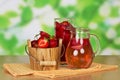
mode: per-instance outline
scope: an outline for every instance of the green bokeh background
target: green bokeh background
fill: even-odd
[[[0,2],[0,9],[4,10],[5,11],[0,11],[0,55],[22,55],[26,54],[24,48],[27,39],[34,39],[33,36],[33,35],[37,34],[40,30],[43,30],[51,34],[52,36],[54,33],[54,18],[58,17],[61,18],[73,18],[73,24],[78,27],[86,27],[90,28],[91,32],[92,33],[96,34],[99,37],[101,46],[101,52],[98,54],[109,55],[115,55],[120,54],[120,1],[118,0],[17,0],[5,1],[7,0],[3,0],[1,1]],[[95,45],[94,41],[93,40],[92,44]],[[16,7],[14,8],[16,9],[10,7],[8,6]],[[17,7],[15,6],[16,4],[17,1]],[[9,2],[9,6],[8,5]]]

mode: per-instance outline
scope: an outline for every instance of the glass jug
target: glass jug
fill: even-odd
[[[72,19],[70,18],[55,18],[55,36],[59,39],[60,38],[64,41],[62,43],[63,45],[65,50],[66,50],[68,43],[69,43],[71,34],[70,31],[74,31],[75,29],[72,24]],[[65,52],[61,52],[61,54],[63,54],[61,58],[61,62],[65,62]],[[62,51],[64,51],[63,48],[62,46]],[[71,30],[66,29],[68,28]]]
[[[100,45],[98,37],[94,34],[90,34],[89,29],[87,28],[76,28],[76,29],[75,31],[71,31],[71,38],[68,44],[65,54],[66,61],[69,67],[72,68],[88,68],[91,64],[96,53],[97,54],[100,50]],[[92,46],[90,42],[90,38],[93,37],[95,39],[96,43],[96,51],[93,51]]]

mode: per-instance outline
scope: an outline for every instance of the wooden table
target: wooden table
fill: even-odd
[[[5,63],[28,63],[29,61],[28,57],[26,56],[0,56],[0,80],[119,80],[120,78],[120,67],[119,68],[115,70],[107,71],[99,72],[83,75],[79,75],[67,77],[64,77],[52,79],[36,76],[26,76],[14,77],[4,71],[2,65]],[[120,66],[120,60],[120,55],[116,56],[99,56],[95,57],[94,62],[109,64],[113,64],[118,65]]]

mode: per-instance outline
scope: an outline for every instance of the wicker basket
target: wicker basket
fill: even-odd
[[[54,70],[58,69],[60,61],[60,56],[62,44],[62,40],[60,38],[59,43],[59,47],[51,48],[35,48],[31,47],[31,41],[29,40],[27,40],[26,53],[29,55],[30,65],[33,70]]]

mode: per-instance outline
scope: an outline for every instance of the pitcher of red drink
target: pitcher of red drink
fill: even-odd
[[[61,54],[63,54],[61,57],[61,62],[65,62],[66,61],[65,58],[65,52],[62,52],[62,51],[66,50],[68,44],[70,40],[71,34],[70,30],[71,31],[75,31],[75,29],[71,23],[72,23],[72,19],[68,18],[55,18],[55,34],[58,39],[61,38],[63,40],[62,44],[63,42],[63,47],[62,48]],[[63,48],[64,46],[64,50]],[[68,28],[69,28],[69,29],[68,30]]]
[[[76,28],[76,29],[75,31],[71,31],[71,38],[68,45],[65,53],[66,61],[69,67],[72,68],[88,68],[91,64],[96,53],[98,53],[100,50],[100,45],[98,37],[94,34],[90,34],[89,29],[85,28]],[[95,39],[96,47],[96,51],[93,51],[93,49],[90,40],[91,36],[92,37]]]

